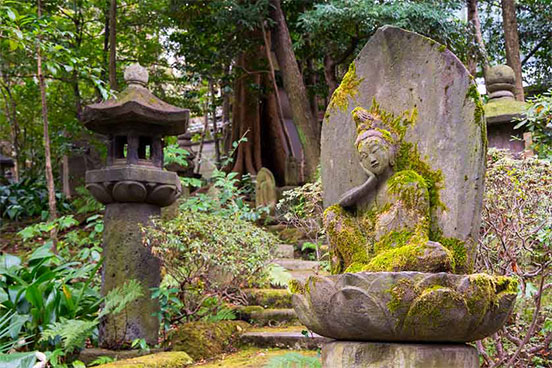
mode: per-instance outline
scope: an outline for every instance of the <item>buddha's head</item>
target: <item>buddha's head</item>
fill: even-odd
[[[355,109],[353,116],[357,126],[357,137],[355,144],[360,156],[360,163],[363,169],[376,175],[380,175],[388,168],[393,166],[397,149],[397,136],[385,129],[384,124],[378,116],[363,109]]]

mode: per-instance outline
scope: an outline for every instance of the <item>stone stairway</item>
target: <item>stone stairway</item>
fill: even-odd
[[[239,313],[241,318],[251,322],[255,327],[242,335],[241,342],[245,344],[263,348],[315,349],[319,348],[327,339],[315,334],[307,333],[306,328],[301,326],[293,309],[291,299],[291,294],[288,290],[272,286],[272,288],[262,289],[245,289],[245,293],[249,306],[240,308]],[[273,253],[275,259],[271,262],[284,268],[292,277],[301,281],[305,281],[307,277],[319,273],[319,262],[294,258],[294,246],[289,244],[279,244]]]

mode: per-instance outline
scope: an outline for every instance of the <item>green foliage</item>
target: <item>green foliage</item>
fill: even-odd
[[[31,368],[35,365],[36,361],[36,352],[21,352],[23,353],[0,354],[0,366],[7,368]]]
[[[552,158],[552,90],[550,90],[542,95],[538,95],[530,99],[529,99],[527,108],[524,115],[515,127],[517,129],[522,127],[526,130],[532,133],[533,147],[540,158],[551,160]]]
[[[93,332],[96,328],[97,324],[97,320],[86,320],[68,319],[61,317],[60,320],[52,323],[43,331],[40,340],[42,342],[56,341],[57,340],[63,350],[67,353],[71,353],[75,350],[84,347],[85,341]]]
[[[172,163],[176,164],[183,167],[187,167],[188,163],[187,158],[190,154],[186,149],[180,148],[178,144],[172,144],[164,147],[164,161],[166,166]]]
[[[46,186],[44,182],[35,178],[28,178],[16,183],[5,185],[0,185],[0,217],[8,218],[12,220],[17,220],[30,217],[40,216],[45,220],[48,215],[48,194]],[[70,204],[66,201],[61,193],[57,192],[56,196],[58,211],[62,213],[71,209]]]
[[[50,252],[50,244],[38,248],[25,260],[10,254],[5,254],[0,257],[0,304],[3,310],[2,314],[7,313],[15,314],[10,329],[10,339],[23,339],[32,348],[38,348],[46,350],[61,346],[60,341],[41,339],[42,333],[50,325],[60,327],[60,323],[66,320],[92,321],[97,314],[101,300],[98,291],[90,285],[101,264],[85,264],[78,262],[70,262]],[[73,342],[74,340],[67,334],[68,341]]]
[[[101,356],[89,363],[88,366],[95,366],[99,365],[106,364],[116,361],[114,358],[107,356]]]
[[[290,352],[281,356],[277,356],[270,359],[268,363],[265,366],[265,368],[321,368],[322,366],[319,357],[314,357],[306,356],[297,352]]]
[[[287,270],[281,266],[273,263],[272,263],[267,266],[268,278],[271,284],[282,287],[287,287],[292,278],[291,274]]]
[[[132,279],[117,287],[109,291],[105,298],[104,305],[99,315],[100,318],[111,313],[115,315],[123,312],[127,305],[139,298],[143,296],[142,286],[137,280]]]
[[[476,268],[487,273],[516,277],[519,282],[519,292],[514,310],[504,331],[499,332],[498,339],[485,339],[482,344],[493,360],[497,357],[497,344],[502,344],[506,357],[512,357],[518,348],[506,336],[530,336],[523,349],[531,354],[519,354],[511,366],[533,366],[533,361],[544,361],[550,364],[550,359],[546,352],[549,348],[550,324],[545,322],[552,320],[552,290],[540,286],[552,283],[549,271],[552,249],[552,166],[549,161],[536,159],[513,159],[507,151],[492,149],[489,153],[488,167],[485,181],[486,190],[482,215],[482,226]]]
[[[145,241],[151,245],[154,253],[161,258],[166,274],[165,283],[169,290],[160,289],[157,293],[166,302],[178,297],[180,312],[188,319],[198,319],[213,312],[217,314],[220,309],[218,301],[210,298],[222,295],[237,288],[260,280],[263,276],[263,268],[270,256],[270,248],[278,242],[275,237],[251,223],[234,216],[227,217],[218,213],[208,213],[197,210],[180,211],[176,218],[168,221],[156,220],[154,227],[146,229]],[[178,289],[177,293],[171,288]]]

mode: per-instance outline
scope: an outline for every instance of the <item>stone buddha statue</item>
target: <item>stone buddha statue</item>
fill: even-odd
[[[394,271],[450,272],[455,267],[452,253],[438,242],[429,240],[430,230],[430,193],[425,178],[413,169],[399,170],[396,166],[397,156],[406,127],[412,122],[407,119],[394,119],[389,116],[382,116],[376,104],[370,111],[358,107],[352,112],[357,129],[357,137],[354,143],[360,158],[360,168],[366,175],[365,182],[343,194],[336,205],[331,206],[325,211],[324,222],[331,246],[332,264],[332,272]]]

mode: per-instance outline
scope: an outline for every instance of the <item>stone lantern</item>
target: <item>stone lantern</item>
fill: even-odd
[[[115,99],[87,106],[84,111],[83,122],[88,129],[108,137],[107,164],[104,169],[86,171],[86,187],[97,200],[106,205],[104,221],[103,246],[104,262],[102,272],[102,295],[132,279],[141,282],[144,296],[127,307],[124,314],[107,317],[100,326],[100,346],[108,348],[118,348],[129,345],[135,338],[142,338],[152,345],[157,343],[159,324],[156,313],[159,309],[158,303],[150,298],[150,288],[158,287],[160,282],[160,262],[142,242],[141,228],[151,222],[151,217],[160,215],[160,208],[172,204],[181,193],[181,185],[176,173],[163,170],[163,136],[183,134],[186,130],[190,111],[170,105],[155,97],[146,87],[148,80],[148,70],[134,63],[125,70],[124,77],[129,86]]]
[[[515,84],[515,74],[512,68],[506,65],[500,65],[489,68],[486,74],[486,87],[489,94],[489,101],[484,105],[485,115],[487,123],[487,132],[489,147],[508,149],[513,152],[521,152],[526,148],[524,142],[523,129],[513,129],[517,123],[516,119],[522,117],[526,106],[525,102],[515,100],[513,92]]]

